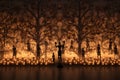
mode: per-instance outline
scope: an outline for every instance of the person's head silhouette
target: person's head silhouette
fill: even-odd
[[[100,47],[100,44],[98,44],[98,47]]]
[[[63,41],[63,44],[65,44],[65,41]]]
[[[13,47],[14,48],[15,48],[14,44]]]
[[[84,50],[84,48],[81,49]]]
[[[60,45],[61,45],[60,41],[59,44]]]

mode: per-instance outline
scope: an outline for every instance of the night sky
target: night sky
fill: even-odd
[[[116,8],[119,8],[120,6],[119,4],[120,4],[120,0],[83,0],[89,2],[91,4],[95,5],[95,6],[103,7],[103,6],[111,7],[112,6]],[[22,6],[24,4],[29,4],[25,2],[28,1],[30,2],[31,1],[32,2],[33,0],[0,0],[0,8],[3,8],[4,6],[12,5],[12,6]],[[41,0],[41,2],[47,3],[50,4],[50,2],[54,1],[53,2],[56,2],[59,3],[59,2],[68,3],[69,1],[72,1],[72,2],[77,3],[78,0]],[[34,1],[35,1],[35,0]],[[37,0],[36,0],[37,1]]]

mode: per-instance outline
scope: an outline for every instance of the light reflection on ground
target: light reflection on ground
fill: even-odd
[[[61,69],[59,69],[55,66],[49,66],[45,67],[0,67],[0,80],[119,80],[120,78],[119,74],[120,72],[120,67],[81,67],[79,66],[65,67]]]

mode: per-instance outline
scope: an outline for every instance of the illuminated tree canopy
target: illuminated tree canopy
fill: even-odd
[[[72,45],[73,50],[71,50],[77,54],[81,54],[81,48],[85,48],[87,52],[89,52],[95,50],[98,43],[102,46],[103,53],[108,51],[109,41],[111,38],[112,44],[117,44],[117,45],[119,49],[120,43],[120,17],[119,10],[120,12],[119,5],[118,6],[119,1],[110,1],[107,4],[107,0],[102,2],[103,1],[97,0],[92,3],[90,2],[94,0],[75,0],[77,1],[71,0],[62,1],[44,0],[19,0],[18,2],[14,0],[13,1],[1,0],[0,5],[0,46],[1,56],[3,56],[3,54],[11,53],[12,47],[14,45],[15,45],[17,49],[19,54],[26,53],[30,53],[37,56],[38,57],[43,54],[46,53],[52,53],[56,51],[55,44],[55,42],[64,41],[66,42],[65,47],[66,51],[70,50],[70,46]],[[114,5],[110,6],[112,5],[110,4],[116,4]],[[28,52],[28,47],[30,48]]]

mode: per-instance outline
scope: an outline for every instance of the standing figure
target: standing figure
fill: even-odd
[[[117,55],[118,53],[117,45],[115,43],[114,45],[114,54]]]
[[[109,43],[109,50],[112,50],[112,40],[110,38]]]
[[[59,41],[58,46],[56,42],[55,41],[55,46],[58,47],[58,60],[61,61],[62,61],[62,59],[61,55],[63,51],[62,51],[64,47],[64,43],[63,46]]]
[[[82,51],[82,59],[86,60],[85,59],[85,51],[83,47],[81,53]]]
[[[90,50],[90,46],[88,38],[86,40],[86,50],[89,51]]]
[[[31,49],[30,41],[28,39],[27,44],[27,50],[30,51]]]
[[[37,49],[37,58],[40,58],[40,50],[41,52],[39,44],[36,45]]]
[[[97,55],[99,58],[99,55],[101,60],[101,53],[100,44],[98,44],[97,47]]]
[[[70,51],[73,51],[74,47],[73,49],[73,40],[71,40]]]
[[[16,48],[13,44],[13,49],[12,47],[13,51],[13,57],[16,57],[17,51],[16,52]]]
[[[52,59],[55,64],[55,54],[53,52]]]

